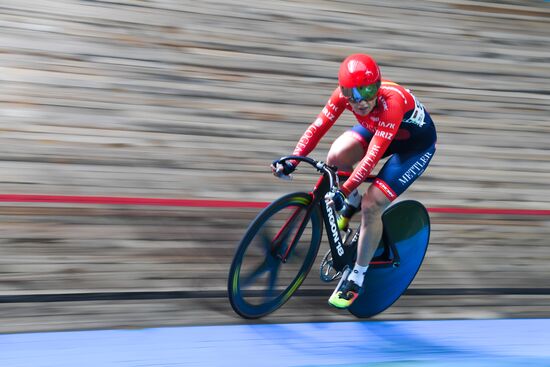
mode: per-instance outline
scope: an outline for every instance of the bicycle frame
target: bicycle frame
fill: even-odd
[[[355,261],[359,236],[359,230],[357,230],[349,243],[345,245],[337,223],[337,214],[332,205],[328,205],[324,199],[325,195],[332,190],[338,187],[338,179],[337,172],[335,167],[330,167],[325,164],[306,157],[296,156],[281,157],[281,161],[286,160],[297,160],[306,162],[315,167],[318,171],[323,173],[310,195],[312,196],[312,201],[307,209],[307,213],[302,222],[296,236],[288,247],[281,259],[284,263],[288,255],[305,228],[310,213],[316,205],[320,205],[323,219],[325,226],[333,262],[332,266],[335,270],[340,272],[347,266],[351,266]],[[400,263],[400,258],[397,250],[393,242],[389,240],[387,233],[383,232],[382,242],[384,249],[381,255],[374,257],[370,263],[371,268],[383,267],[398,267]],[[284,229],[295,217],[291,217],[283,227]]]
[[[355,260],[356,252],[356,246],[344,246],[343,240],[337,222],[337,214],[332,205],[328,205],[324,199],[325,195],[330,191],[330,184],[325,175],[323,175],[319,180],[311,193],[313,199],[313,203],[320,205],[323,219],[332,255],[333,263],[333,268],[338,271],[342,271],[346,265],[350,265]]]
[[[335,168],[307,157],[289,156],[277,161],[294,160],[305,162],[317,169],[322,174],[311,192],[294,192],[281,197],[262,210],[251,223],[237,249],[231,265],[228,277],[228,292],[231,305],[238,314],[246,318],[257,318],[267,315],[282,306],[295,292],[305,279],[316,259],[321,241],[323,224],[326,228],[330,249],[324,256],[320,264],[321,280],[327,282],[340,278],[341,283],[346,278],[356,258],[359,239],[359,227],[354,234],[350,229],[344,234],[337,226],[337,214],[332,203],[328,204],[325,198],[327,193],[338,190],[338,174],[345,176]],[[348,310],[357,317],[370,317],[384,311],[400,297],[413,280],[423,261],[429,241],[430,227],[428,212],[422,204],[413,200],[405,200],[388,207],[382,215],[384,233],[369,267],[369,273],[365,280],[365,290]],[[397,248],[402,252],[402,257],[406,260],[401,267]],[[301,240],[302,234],[309,233],[310,228],[312,233]],[[294,256],[296,261],[288,261]],[[378,269],[392,267],[395,269]]]

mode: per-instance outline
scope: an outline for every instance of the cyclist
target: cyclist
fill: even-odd
[[[326,200],[333,203],[335,210],[340,211],[339,228],[345,231],[348,219],[360,205],[362,216],[356,263],[348,276],[333,293],[328,303],[337,308],[348,308],[361,292],[365,274],[381,239],[383,227],[381,216],[385,208],[402,193],[423,173],[435,153],[436,133],[433,121],[425,108],[409,90],[391,81],[382,79],[379,67],[373,58],[365,54],[352,54],[341,63],[338,75],[339,84],[314,122],[309,126],[296,145],[293,155],[307,156],[346,109],[352,112],[358,123],[335,140],[328,153],[327,163],[351,174],[337,192],[327,194]],[[369,175],[380,159],[389,157],[363,195],[359,195],[357,188]],[[291,174],[296,169],[297,161],[287,161],[283,164],[277,163],[271,166],[275,176],[282,178]]]

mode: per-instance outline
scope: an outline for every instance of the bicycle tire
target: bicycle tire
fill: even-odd
[[[363,285],[364,291],[348,309],[355,316],[361,318],[368,318],[383,312],[393,304],[407,289],[420,269],[428,247],[430,234],[430,220],[427,210],[420,202],[412,200],[406,200],[389,207],[383,214],[384,229],[387,233],[387,237],[395,246],[400,256],[400,263],[398,267],[375,268],[369,268]],[[381,251],[382,245],[376,251]],[[404,227],[403,223],[408,223]]]
[[[228,294],[231,305],[235,312],[245,318],[260,318],[278,309],[287,301],[303,282],[315,261],[321,240],[323,225],[319,205],[312,206],[312,195],[302,192],[298,192],[283,196],[261,211],[249,226],[235,253],[230,269],[228,279]],[[277,256],[284,252],[285,244],[278,244],[275,250],[272,243],[279,241],[279,237],[292,237],[299,236],[287,262],[283,263]],[[295,222],[306,221],[306,226],[302,234],[293,233]],[[273,237],[271,232],[273,227],[278,233]],[[280,276],[279,271],[285,271],[284,275],[287,279]],[[303,261],[298,257],[303,253],[305,254]],[[306,218],[308,209],[312,210]],[[289,280],[287,285],[281,281]],[[289,220],[287,213],[292,213]],[[278,224],[284,222],[283,227]],[[263,279],[265,274],[268,279]]]

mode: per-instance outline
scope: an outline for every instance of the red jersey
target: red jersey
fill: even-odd
[[[400,131],[400,125],[406,113],[415,109],[417,102],[411,92],[399,85],[387,80],[382,80],[381,86],[378,93],[376,105],[370,113],[364,116],[354,113],[347,99],[341,92],[340,87],[336,88],[315,121],[310,125],[297,144],[292,154],[296,155],[307,156],[316,146],[320,140],[333,125],[346,108],[353,113],[360,124],[375,135],[370,142],[366,153],[349,178],[343,185],[341,189],[346,196],[359,186],[368,176],[382,157],[393,140],[407,139],[410,134],[406,131]]]

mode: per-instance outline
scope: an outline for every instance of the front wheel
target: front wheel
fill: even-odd
[[[312,203],[312,196],[306,193],[293,193],[280,198],[261,211],[249,227],[238,247],[231,265],[228,280],[228,293],[231,304],[236,313],[246,318],[257,318],[267,315],[282,306],[301,285],[315,260],[320,245],[322,230],[320,207]]]

